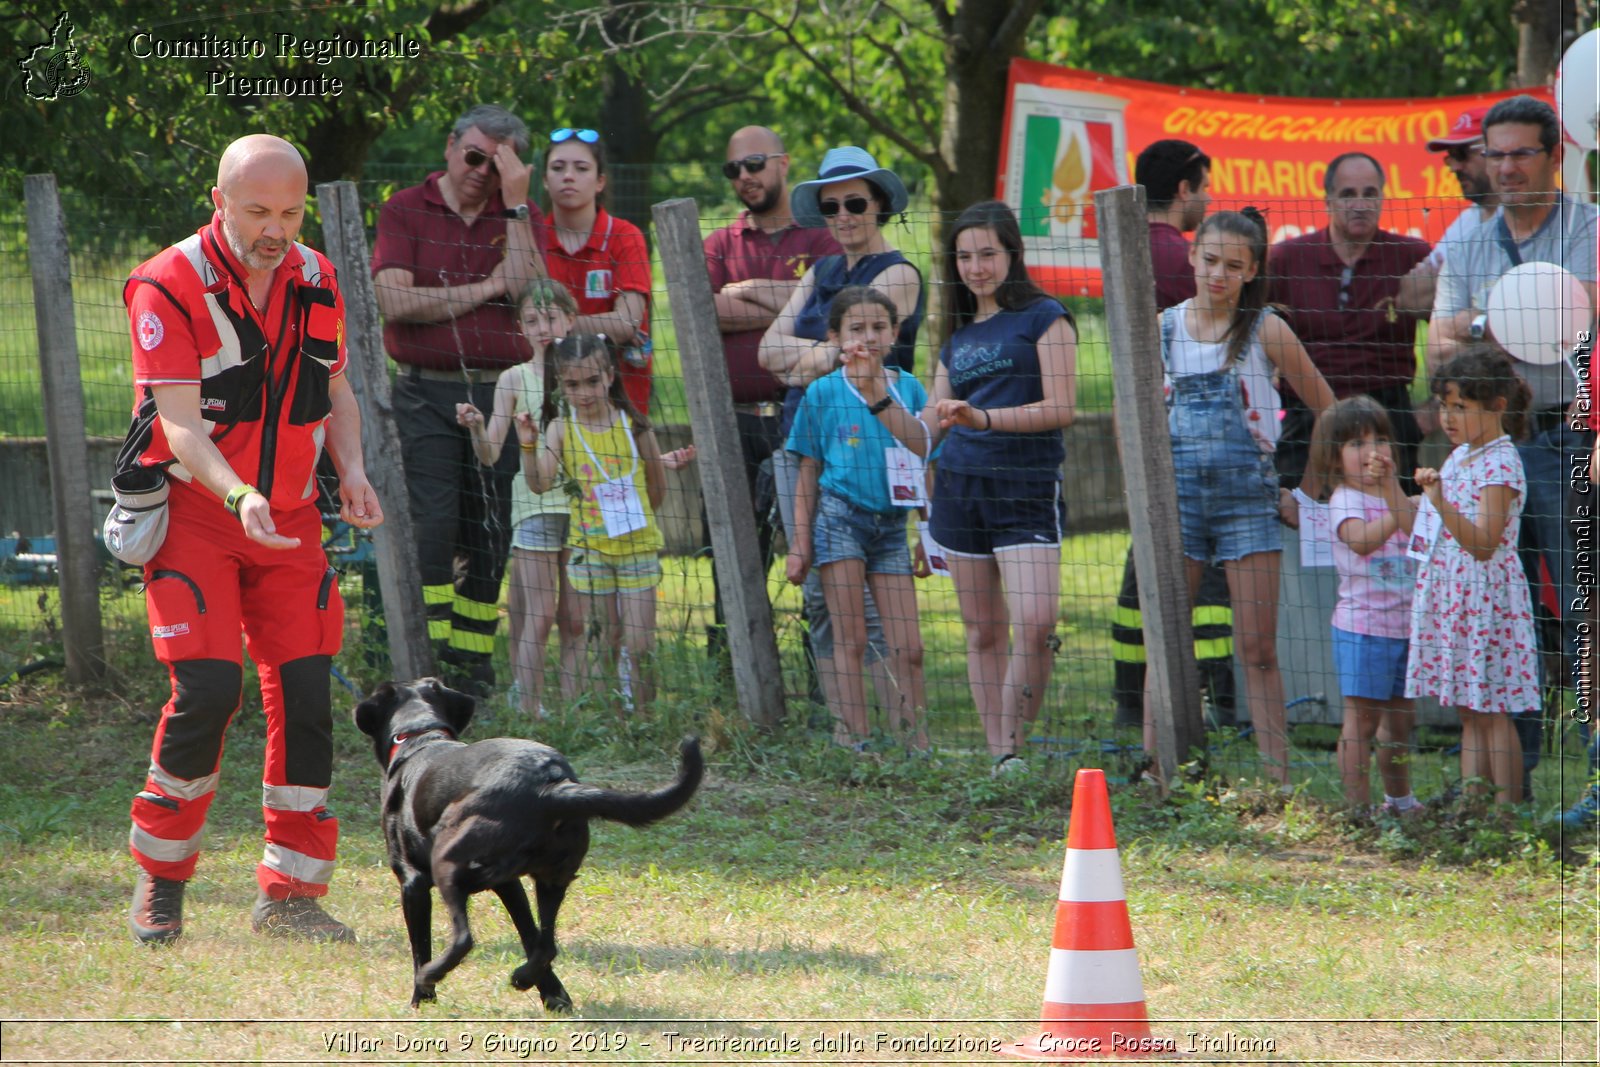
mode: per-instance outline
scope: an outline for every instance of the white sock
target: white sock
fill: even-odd
[[[1392,797],[1385,793],[1385,802],[1392,804],[1398,811],[1404,811],[1420,806],[1420,803],[1414,795],[1414,793],[1409,793],[1403,797]]]

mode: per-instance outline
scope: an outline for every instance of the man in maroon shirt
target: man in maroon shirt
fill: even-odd
[[[1189,243],[1185,235],[1194,232],[1203,220],[1210,202],[1209,179],[1211,159],[1196,146],[1183,140],[1160,140],[1146,147],[1135,160],[1135,183],[1145,187],[1152,260],[1158,310],[1163,310],[1195,295],[1194,269],[1189,260]]]
[[[735,132],[728,143],[723,171],[745,209],[735,220],[706,237],[704,247],[731,383],[735,412],[756,517],[761,559],[769,563],[773,536],[771,455],[784,444],[780,424],[784,386],[758,363],[760,340],[810,265],[822,256],[843,254],[828,230],[799,227],[792,218],[786,181],[790,160],[778,135],[767,127],[749,126]],[[717,631],[724,623],[720,589],[714,603]]]
[[[1409,395],[1416,368],[1415,347],[1417,324],[1431,306],[1435,270],[1427,261],[1430,249],[1426,241],[1382,230],[1378,224],[1384,200],[1384,176],[1379,162],[1363,152],[1348,152],[1333,159],[1325,174],[1327,227],[1275,245],[1269,253],[1269,300],[1283,307],[1289,324],[1338,398],[1369,394],[1389,411],[1399,469],[1406,485],[1415,464],[1420,435]],[[1278,471],[1285,488],[1298,486],[1305,469],[1314,417],[1291,390],[1284,388],[1285,418],[1277,451]]]
[[[371,266],[379,306],[385,317],[384,344],[399,367],[393,394],[394,417],[400,433],[430,637],[439,648],[444,676],[457,686],[484,696],[493,688],[492,653],[502,576],[508,558],[510,489],[520,458],[508,449],[494,467],[479,466],[468,431],[456,423],[456,403],[467,402],[489,411],[498,374],[531,356],[517,323],[516,302],[527,282],[546,273],[536,235],[542,231],[543,215],[528,199],[531,167],[522,160],[530,145],[525,123],[502,107],[480,104],[460,116],[445,143],[445,171],[431,173],[422,184],[399,191],[381,208]]]

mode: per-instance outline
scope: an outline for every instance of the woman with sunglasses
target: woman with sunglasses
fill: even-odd
[[[903,182],[858,146],[831,149],[823,158],[818,178],[795,186],[790,195],[791,212],[799,227],[826,227],[844,251],[842,255],[821,257],[808,269],[760,343],[759,363],[788,387],[780,433],[787,439],[806,386],[841,366],[840,348],[828,340],[828,311],[835,296],[850,286],[865,285],[883,292],[894,305],[899,324],[893,345],[882,362],[907,374],[913,373],[915,340],[926,309],[921,274],[886,238],[881,226],[906,208],[909,197]],[[820,581],[814,570],[803,584],[804,608],[818,677],[830,710],[839,715],[839,680],[834,671],[832,629]],[[897,707],[895,688],[886,665],[889,654],[877,608],[868,591],[864,602],[868,637],[867,659],[882,708]],[[799,466],[793,454],[781,449],[773,454],[774,478],[785,528],[793,539],[793,504]],[[918,572],[925,574],[926,563],[918,553]]]
[[[561,128],[553,131],[545,163],[545,186],[552,206],[545,223],[546,266],[551,277],[563,284],[577,301],[579,310],[574,332],[602,334],[622,353],[621,378],[630,400],[641,413],[649,410],[652,379],[652,347],[649,335],[649,302],[652,285],[649,253],[642,233],[634,224],[608,214],[600,203],[607,183],[604,146],[598,132],[590,129]]]

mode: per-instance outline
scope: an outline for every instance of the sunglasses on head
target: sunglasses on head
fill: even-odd
[[[559,144],[571,139],[576,138],[585,144],[595,144],[601,139],[598,132],[592,129],[561,128],[551,132],[550,138],[551,144]]]
[[[818,207],[819,213],[825,217],[832,217],[838,214],[842,206],[845,211],[852,215],[861,215],[867,212],[872,202],[867,196],[858,195],[846,197],[842,202],[837,200],[823,200],[819,202]]]
[[[493,161],[493,157],[477,148],[467,148],[462,153],[463,162],[471,169],[476,169],[480,167],[487,161],[492,172],[497,172],[497,167]]]
[[[722,166],[722,172],[727,179],[736,180],[739,176],[741,167],[750,174],[757,174],[764,170],[768,160],[783,157],[787,153],[754,153],[740,159],[728,161]]]

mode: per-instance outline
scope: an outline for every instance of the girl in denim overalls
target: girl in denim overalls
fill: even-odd
[[[1182,540],[1192,598],[1206,562],[1223,564],[1234,609],[1235,638],[1246,669],[1246,695],[1257,742],[1267,773],[1284,785],[1289,779],[1286,712],[1275,642],[1282,531],[1279,522],[1283,498],[1272,462],[1278,434],[1279,399],[1275,379],[1280,374],[1317,413],[1333,403],[1333,394],[1288,325],[1276,315],[1265,313],[1267,231],[1260,213],[1248,209],[1211,215],[1200,227],[1189,256],[1196,275],[1197,296],[1163,313],[1161,332]],[[1146,713],[1146,747],[1153,751],[1152,726]]]

